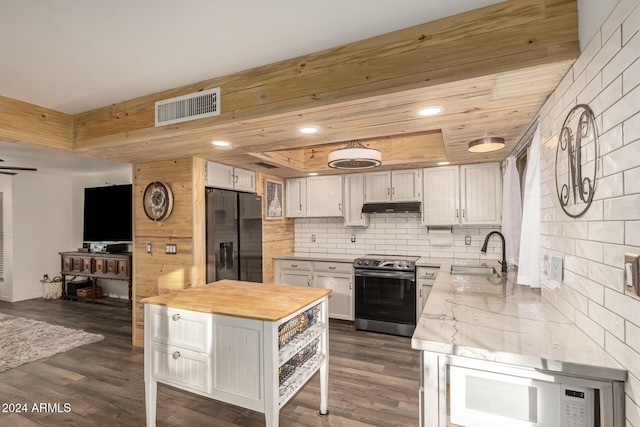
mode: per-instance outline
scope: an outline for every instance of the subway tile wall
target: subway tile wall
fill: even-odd
[[[462,226],[454,227],[449,238],[440,234],[432,235],[422,224],[418,213],[395,213],[393,214],[371,214],[369,227],[344,227],[344,218],[296,218],[295,223],[295,251],[301,253],[319,253],[361,255],[369,253],[425,256],[435,258],[472,259],[477,260],[492,259],[501,259],[501,245],[497,237],[491,238],[486,255],[480,252],[485,236],[492,230],[500,230],[500,227],[483,226]],[[465,236],[471,236],[471,245],[465,245]],[[311,240],[315,235],[315,243]],[[355,242],[350,241],[355,236]]]
[[[542,136],[541,154],[542,208],[542,234],[543,296],[563,312],[630,372],[626,388],[626,425],[640,427],[640,299],[624,293],[624,253],[640,254],[640,10],[639,0],[620,0],[617,6],[541,110],[540,117]],[[555,176],[555,158],[559,132],[565,117],[574,106],[583,103],[589,105],[596,116],[600,147],[600,158],[594,203],[582,217],[572,219],[563,212],[556,197]],[[547,276],[550,256],[562,256],[564,260],[564,277],[562,282],[553,281]]]

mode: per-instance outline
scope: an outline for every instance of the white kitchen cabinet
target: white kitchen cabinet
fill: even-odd
[[[445,167],[429,168],[423,170],[423,181],[424,201],[422,204],[422,220],[424,225],[431,226],[439,226],[456,225],[460,224],[459,170],[459,166],[449,166]]]
[[[295,178],[293,179],[287,179],[285,184],[286,192],[284,196],[285,200],[285,217],[306,217],[306,199],[307,195],[306,186],[306,178]]]
[[[212,187],[242,191],[255,193],[255,172],[239,168],[233,167],[214,162],[207,161],[206,166],[206,176],[205,185],[208,187]]]
[[[352,263],[318,262],[314,262],[314,271],[312,283],[314,287],[331,289],[333,291],[329,296],[329,317],[344,320],[354,320],[353,279],[354,277]]]
[[[406,170],[397,170],[391,171],[391,200],[397,202],[418,201],[422,200],[422,192],[421,169],[408,169]]]
[[[422,223],[426,226],[442,226],[472,224],[497,225],[501,224],[502,188],[502,181],[499,163],[487,163],[458,166],[431,168],[424,169],[423,176],[424,199],[422,205]]]
[[[297,286],[311,286],[313,276],[312,263],[308,261],[286,260],[275,260],[275,275],[276,283]]]
[[[422,193],[421,170],[417,169],[409,169],[405,170],[400,170],[365,173],[365,202],[369,203],[418,201],[422,200]]]
[[[344,200],[344,226],[369,226],[369,214],[362,213],[362,207],[364,203],[364,173],[357,173],[355,174],[348,174],[344,175],[344,184],[343,188]]]
[[[306,209],[306,217],[326,217],[343,216],[343,184],[341,175],[329,175],[327,176],[318,176],[306,178],[306,200],[307,204]]]
[[[354,320],[353,273],[353,262],[306,261],[293,259],[274,259],[276,283],[297,286],[304,286],[329,289],[333,291],[329,296],[329,317],[338,319],[349,320]]]
[[[502,205],[502,179],[499,163],[486,163],[460,166],[460,179],[461,215],[463,224],[489,224],[496,225],[501,223]]]

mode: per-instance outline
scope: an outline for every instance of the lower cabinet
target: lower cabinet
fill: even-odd
[[[354,320],[353,273],[353,266],[351,262],[303,261],[288,259],[277,259],[275,263],[275,273],[276,283],[286,284],[296,286],[310,286],[329,289],[333,291],[329,296],[328,317],[345,320]]]
[[[418,295],[416,307],[417,307],[417,322],[419,320],[433,286],[436,277],[439,271],[439,267],[417,267],[416,271],[417,283],[417,289]]]

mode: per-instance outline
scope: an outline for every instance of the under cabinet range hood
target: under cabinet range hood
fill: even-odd
[[[365,203],[362,209],[362,213],[421,213],[421,202],[383,202],[381,203]]]

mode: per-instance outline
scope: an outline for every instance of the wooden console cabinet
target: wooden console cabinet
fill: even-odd
[[[90,278],[93,285],[93,294],[95,297],[97,286],[97,279],[121,280],[128,282],[128,301],[127,305],[130,310],[132,306],[132,276],[131,272],[132,256],[130,252],[114,254],[105,253],[71,252],[60,252],[61,260],[61,270],[63,299],[70,299],[66,292],[67,288],[67,276],[80,276]],[[109,298],[105,298],[97,299],[93,297],[84,299],[89,300],[94,303],[121,303],[117,299]],[[84,298],[73,296],[79,300]]]

